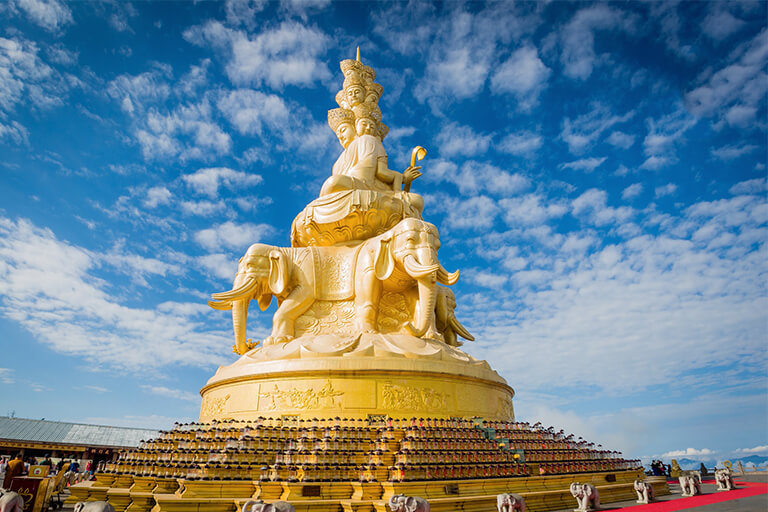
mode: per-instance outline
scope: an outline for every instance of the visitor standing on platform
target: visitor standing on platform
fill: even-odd
[[[3,482],[3,488],[9,489],[13,478],[22,474],[24,469],[24,464],[21,454],[17,454],[13,460],[9,461],[6,468],[5,475]]]

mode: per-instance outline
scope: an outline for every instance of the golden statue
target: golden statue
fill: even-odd
[[[242,356],[236,363],[220,369],[203,390],[203,419],[222,417],[245,418],[257,415],[335,413],[353,416],[388,413],[401,407],[404,414],[474,415],[510,420],[513,391],[488,365],[459,350],[459,338],[474,339],[455,316],[456,299],[449,287],[457,282],[460,272],[448,272],[438,260],[440,241],[437,227],[422,219],[423,197],[409,190],[422,169],[415,163],[427,154],[423,147],[414,147],[409,167],[401,173],[388,168],[388,156],[382,142],[388,131],[378,106],[383,90],[375,81],[375,71],[361,62],[358,51],[357,60],[342,60],[343,86],[336,96],[338,107],[328,111],[328,123],[343,148],[317,198],[295,217],[291,229],[291,248],[254,243],[241,258],[231,291],[213,294],[212,308],[232,311],[236,353]],[[270,335],[259,344],[249,342],[246,332],[250,301],[255,300],[263,311],[270,306],[273,296],[277,301]],[[263,389],[276,389],[279,381],[280,396],[317,396],[317,400],[276,402],[270,393],[268,406]],[[332,390],[334,401],[321,399]]]

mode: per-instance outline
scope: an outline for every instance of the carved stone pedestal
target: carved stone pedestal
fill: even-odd
[[[297,419],[324,418],[365,418],[378,415],[399,418],[423,417],[438,418],[481,416],[486,419],[509,421],[514,419],[512,400],[515,392],[486,362],[474,359],[463,352],[439,342],[402,335],[365,334],[357,338],[339,339],[335,344],[322,337],[301,337],[289,343],[254,349],[230,366],[220,368],[201,391],[203,397],[200,420],[207,423],[213,420],[293,417]]]

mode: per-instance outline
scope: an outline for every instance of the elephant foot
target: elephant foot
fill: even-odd
[[[264,347],[265,346],[274,345],[282,343],[287,343],[295,338],[292,336],[284,335],[282,336],[270,336],[264,339],[262,343]]]

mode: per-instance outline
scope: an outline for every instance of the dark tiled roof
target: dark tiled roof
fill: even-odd
[[[137,446],[141,440],[154,438],[159,436],[159,432],[154,430],[95,425],[6,417],[0,416],[0,439],[31,442],[80,445],[95,447],[130,447]]]

